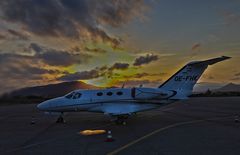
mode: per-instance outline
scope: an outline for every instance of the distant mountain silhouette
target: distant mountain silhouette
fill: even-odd
[[[4,96],[6,95],[9,97],[13,97],[17,96],[19,97],[36,96],[40,97],[49,98],[55,97],[62,96],[74,90],[79,89],[98,89],[101,87],[98,87],[78,81],[73,81],[71,82],[65,82],[54,84],[45,85],[41,86],[29,87],[24,88],[13,91],[7,94],[4,94]],[[230,83],[218,89],[210,89],[214,92],[240,92],[240,85],[238,84]]]
[[[230,83],[218,89],[212,90],[215,92],[240,92],[240,85],[238,84]]]
[[[197,83],[194,87],[193,92],[195,93],[206,92],[208,89],[213,90],[218,89],[226,85],[219,83],[204,82],[199,82],[201,83]]]
[[[27,96],[32,96],[49,97],[53,97],[62,96],[74,90],[79,89],[97,89],[98,87],[78,81],[75,81],[71,82],[65,82],[54,84],[44,85],[42,86],[28,87],[16,90],[9,93],[8,94],[7,96],[13,97],[16,96],[22,96],[20,97]]]

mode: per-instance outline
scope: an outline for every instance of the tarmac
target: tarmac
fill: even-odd
[[[199,97],[177,102],[159,109],[139,113],[128,119],[126,125],[117,125],[110,121],[109,117],[98,113],[81,112],[69,113],[65,115],[65,123],[61,124],[55,123],[57,116],[47,115],[36,109],[36,104],[26,104],[4,105],[0,105],[0,154],[22,154],[26,155],[31,154],[37,155],[42,154],[71,154],[82,155],[93,154],[100,155],[107,154],[111,155],[116,154],[130,154],[179,155],[236,155],[240,154],[240,122],[238,122],[240,111],[240,97]],[[95,135],[89,135],[87,136],[79,134],[81,131],[92,129],[112,131],[113,142],[105,142],[107,135],[106,133]]]

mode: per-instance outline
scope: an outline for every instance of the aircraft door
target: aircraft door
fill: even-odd
[[[132,98],[135,98],[136,92],[136,88],[134,86],[131,90],[131,94]]]

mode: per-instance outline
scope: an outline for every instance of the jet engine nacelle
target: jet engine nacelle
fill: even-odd
[[[132,97],[136,99],[165,99],[175,95],[177,93],[174,91],[169,91],[163,90],[156,88],[132,88]]]

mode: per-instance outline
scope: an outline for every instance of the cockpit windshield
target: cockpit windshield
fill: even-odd
[[[76,92],[71,92],[65,96],[66,98],[71,99],[72,97],[75,93]]]
[[[77,99],[81,97],[82,94],[80,93],[75,93],[73,97],[73,99]]]
[[[68,94],[65,96],[65,97],[69,99],[76,99],[80,98],[82,94],[78,92],[72,92]]]

